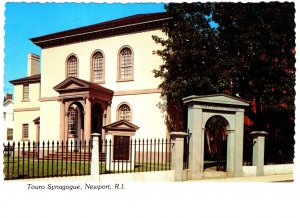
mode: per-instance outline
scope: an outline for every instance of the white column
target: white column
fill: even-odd
[[[93,133],[92,135],[91,133],[92,141],[92,153],[91,170],[91,180],[94,181],[100,181],[99,160],[99,142],[100,134],[98,133]]]
[[[187,133],[181,132],[171,132],[170,134],[172,142],[175,145],[172,145],[172,170],[175,170],[175,181],[182,181],[184,180],[183,175],[183,162],[184,144],[184,139],[187,135]]]
[[[253,135],[253,158],[252,163],[253,161],[253,166],[257,166],[257,170],[256,175],[259,176],[263,176],[264,174],[264,158],[265,140],[265,136],[269,133],[262,131],[254,131],[249,134]]]
[[[192,106],[188,108],[188,130],[190,135],[189,144],[189,179],[201,179],[203,175],[204,158],[203,154],[204,152],[203,133],[204,132],[202,128],[202,117],[203,113],[201,108],[197,108],[193,105],[190,105]]]
[[[234,176],[236,177],[243,176],[242,165],[243,167],[243,149],[244,131],[244,110],[242,110],[236,112],[235,119],[236,123],[235,124],[235,140],[234,159]]]

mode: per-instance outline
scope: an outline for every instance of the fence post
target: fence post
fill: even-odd
[[[99,169],[99,142],[100,134],[98,133],[93,133],[91,134],[92,140],[92,152],[91,169],[91,180],[94,181],[98,181],[100,180]]]
[[[184,146],[184,139],[187,135],[187,133],[183,132],[171,132],[170,134],[172,142],[174,145],[173,144],[171,149],[172,155],[172,170],[175,170],[175,181],[182,181],[184,180],[183,173],[183,164]]]
[[[253,137],[253,154],[252,161],[254,166],[257,166],[256,176],[263,176],[264,174],[264,158],[265,140],[265,136],[269,133],[262,131],[254,131],[250,133]]]

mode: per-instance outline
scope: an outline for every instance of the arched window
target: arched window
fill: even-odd
[[[77,58],[73,55],[69,57],[67,61],[67,77],[73,76],[74,77],[78,77],[78,62]]]
[[[124,48],[120,50],[119,55],[119,76],[118,74],[119,80],[132,80],[133,78],[133,54],[132,49],[131,49],[128,47],[124,47]]]
[[[124,103],[122,104],[118,107],[118,120],[125,120],[131,122],[132,116],[131,108],[130,108],[128,104]]]
[[[72,107],[69,108],[68,124],[68,133],[74,135],[77,133],[77,112],[76,108]]]
[[[103,54],[99,51],[97,51],[97,52],[93,54],[92,59],[92,77],[93,81],[98,82],[103,82],[104,80],[104,58]]]

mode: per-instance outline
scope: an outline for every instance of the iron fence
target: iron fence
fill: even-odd
[[[56,141],[40,142],[32,142],[28,141],[14,143],[15,142],[4,145],[4,170],[5,180],[14,179],[21,179],[70,176],[77,176],[90,175],[91,171],[92,144],[91,140],[87,141],[79,141],[74,140],[63,142]],[[117,173],[142,172],[146,172],[167,170],[171,170],[171,148],[172,144],[170,140],[165,139],[155,140],[132,140],[128,141],[124,140],[118,141],[118,143],[114,143],[110,140],[100,141],[99,145],[99,162],[100,174]]]

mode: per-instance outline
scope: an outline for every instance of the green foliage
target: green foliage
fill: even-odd
[[[163,63],[158,69],[154,70],[155,77],[159,77],[163,80],[159,87],[163,90],[162,95],[169,101],[177,102],[180,111],[184,111],[181,98],[194,94],[198,95],[220,93],[224,93],[244,99],[255,103],[253,108],[248,108],[246,113],[254,122],[253,129],[274,131],[287,125],[294,129],[295,95],[295,11],[294,3],[283,2],[285,3],[272,2],[271,3],[171,3],[166,5],[167,12],[174,18],[164,26],[163,31],[169,36],[165,39],[153,36],[153,40],[165,47],[156,53],[163,58]],[[211,20],[219,24],[213,29],[210,24]],[[168,120],[171,125],[175,123],[169,115]],[[291,139],[289,145],[294,143],[292,137],[287,137]],[[174,130],[181,130],[177,125]]]
[[[218,61],[219,66],[218,69],[221,73],[225,68],[232,80],[232,85],[231,90],[232,94],[238,93],[243,98],[251,101],[255,99],[259,107],[257,107],[258,112],[262,112],[260,105],[262,105],[264,110],[274,109],[279,110],[285,109],[291,111],[295,110],[294,103],[295,92],[294,88],[295,82],[295,56],[294,52],[295,46],[295,28],[294,15],[295,11],[293,3],[277,3],[250,3],[246,4],[238,3],[223,3],[215,4],[213,15],[213,19],[219,24],[218,33],[218,44],[220,48],[221,57]]]
[[[216,60],[217,49],[215,45],[216,35],[212,29],[210,28],[209,21],[206,17],[211,13],[209,5],[198,3],[191,4],[184,3],[180,4],[169,4],[167,7],[167,12],[171,14],[173,18],[162,30],[167,34],[168,38],[167,40],[154,36],[154,40],[164,46],[163,50],[157,52],[158,55],[162,57],[164,63],[159,69],[154,70],[155,76],[164,79],[160,87],[163,91],[163,94],[171,98],[180,99],[184,96],[192,94],[207,94],[216,91],[211,80],[214,69],[210,67]]]

